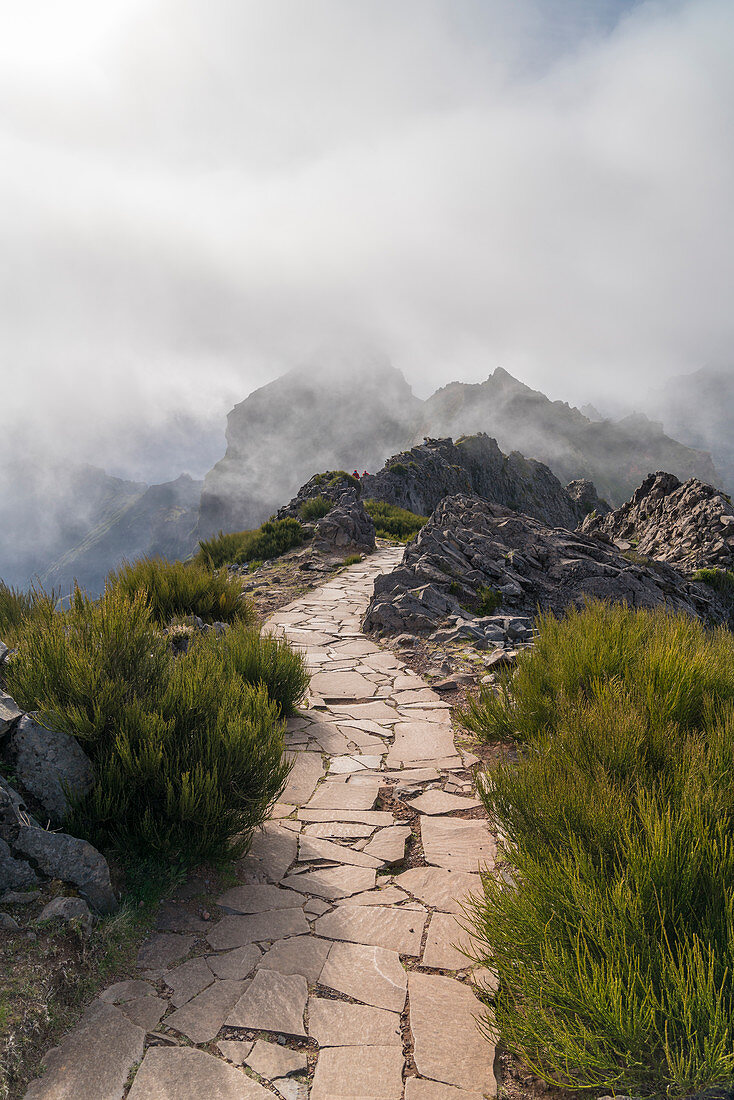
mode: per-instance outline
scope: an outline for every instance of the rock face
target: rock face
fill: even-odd
[[[582,525],[583,533],[607,538],[627,548],[633,547],[638,553],[671,564],[686,574],[705,567],[732,570],[734,566],[734,505],[718,491],[695,478],[682,483],[673,474],[658,472],[647,477],[625,505],[603,516],[590,514]]]
[[[302,521],[303,515],[302,508],[308,501],[321,497],[331,502],[336,506],[343,494],[352,488],[357,496],[361,496],[361,481],[356,481],[353,476],[343,471],[326,471],[315,475],[299,489],[298,493],[284,506],[279,509],[276,514],[276,519],[294,518]]]
[[[387,456],[407,443],[420,414],[421,402],[415,398],[403,376],[381,357],[350,363],[341,356],[337,362],[323,362],[290,372],[249,395],[228,416],[226,455],[206,476],[201,502],[198,537],[207,537],[221,529],[228,531],[247,529],[260,525],[283,501],[288,500],[315,471],[330,469],[375,469]]]
[[[68,795],[81,798],[90,791],[94,783],[91,763],[77,741],[69,735],[41,727],[28,715],[23,715],[10,736],[7,754],[22,788],[40,804],[53,825],[60,824],[70,808]]]
[[[671,566],[658,562],[640,564],[625,557],[620,550],[598,539],[559,528],[551,528],[530,517],[474,497],[456,496],[443,500],[414,542],[408,545],[399,568],[376,579],[374,596],[365,615],[365,629],[380,633],[425,632],[460,620],[472,622],[462,604],[478,609],[480,595],[493,595],[506,617],[533,616],[538,607],[558,613],[571,604],[579,604],[587,597],[622,601],[633,607],[646,608],[663,605],[717,622],[728,621],[727,613],[710,588],[687,581]]]
[[[593,513],[599,516],[605,515],[611,511],[610,505],[599,497],[593,483],[586,479],[577,479],[565,486],[566,492],[574,503],[582,520]]]
[[[88,842],[62,833],[51,832],[32,826],[22,826],[12,846],[16,854],[29,860],[47,877],[56,878],[73,884],[94,909],[101,913],[110,913],[116,911],[117,903],[111,884],[108,865],[103,856]]]
[[[375,525],[353,489],[343,494],[339,504],[317,522],[314,539],[314,548],[320,550],[343,550],[351,548],[368,553],[375,549]]]

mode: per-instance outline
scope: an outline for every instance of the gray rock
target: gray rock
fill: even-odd
[[[6,734],[19,720],[23,713],[12,698],[12,697],[0,691],[0,736]]]
[[[92,765],[77,741],[67,734],[44,728],[37,724],[30,715],[24,715],[10,735],[8,753],[21,786],[41,804],[53,826],[60,824],[70,809],[70,798],[81,798],[91,790],[94,784]]]
[[[27,905],[37,900],[40,896],[40,890],[32,890],[20,892],[13,890],[9,890],[0,897],[0,903],[10,905]]]
[[[93,925],[93,917],[88,905],[81,897],[56,897],[47,904],[36,919],[37,925],[44,922],[59,921],[65,923],[76,921],[80,923],[85,932],[90,932]]]
[[[30,865],[23,860],[14,858],[8,845],[5,840],[0,839],[0,889],[4,895],[9,891],[21,890],[36,886],[40,880]]]
[[[551,528],[532,518],[474,497],[458,496],[443,500],[415,540],[407,545],[401,564],[393,572],[377,577],[364,621],[365,629],[386,635],[406,630],[431,632],[437,642],[472,638],[478,630],[477,619],[463,619],[448,590],[456,577],[479,593],[484,586],[501,592],[507,639],[513,646],[533,640],[529,625],[538,608],[558,613],[589,598],[609,599],[636,607],[664,606],[689,613],[711,623],[728,621],[728,611],[708,586],[692,583],[664,562],[631,560],[607,542],[556,527]],[[499,616],[490,616],[486,629],[498,640]]]
[[[20,927],[19,923],[11,916],[4,912],[0,912],[0,931],[13,932],[18,931]]]
[[[109,870],[106,860],[93,846],[84,840],[61,833],[50,832],[39,828],[23,826],[20,830],[14,845],[15,852],[27,857],[46,876],[72,883],[97,911],[104,914],[116,911],[118,904],[111,885]]]
[[[314,547],[321,550],[339,550],[354,549],[370,553],[375,547],[375,529],[374,524],[354,490],[347,490],[342,496],[337,506],[316,523]]]
[[[7,658],[10,651],[7,645],[0,641],[0,667],[4,664]]]
[[[610,511],[610,505],[604,500],[599,497],[593,482],[587,479],[576,479],[565,486],[566,492],[576,508],[580,522],[588,515],[593,514],[600,516],[604,515]]]

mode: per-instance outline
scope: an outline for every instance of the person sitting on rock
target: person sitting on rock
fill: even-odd
[[[362,476],[363,478],[369,476],[367,471],[365,470],[364,469]]]
[[[353,477],[357,479],[359,479],[360,476],[357,469],[355,469],[353,473]]]

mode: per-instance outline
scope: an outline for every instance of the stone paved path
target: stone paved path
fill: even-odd
[[[112,986],[90,1007],[80,1025],[47,1058],[46,1073],[29,1087],[26,1100],[273,1100],[481,1100],[495,1095],[492,1048],[476,1029],[474,1016],[480,1007],[468,983],[467,960],[456,947],[467,939],[457,920],[461,899],[478,885],[477,864],[492,865],[495,841],[484,820],[469,816],[477,805],[469,783],[454,775],[474,759],[456,749],[447,706],[418,677],[360,633],[360,619],[378,573],[393,568],[403,551],[388,547],[342,573],[306,597],[278,611],[269,624],[305,650],[313,674],[308,708],[288,723],[288,746],[296,761],[281,802],[238,868],[239,883],[211,902],[213,921],[205,922],[169,905],[168,931],[154,934],[138,954],[140,978]],[[417,810],[424,864],[400,869],[411,827],[377,806],[382,786]]]

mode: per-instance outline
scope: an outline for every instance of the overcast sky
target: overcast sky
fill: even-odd
[[[481,380],[498,364],[551,395],[579,403],[607,392],[623,395],[700,365],[732,365],[734,10],[732,0],[68,0],[0,0],[0,367],[2,371],[3,447],[50,445],[56,454],[142,475],[139,451],[149,431],[179,413],[213,424],[251,389],[326,348],[368,345],[384,349],[422,397],[449,379]],[[156,458],[149,477],[176,473]]]

